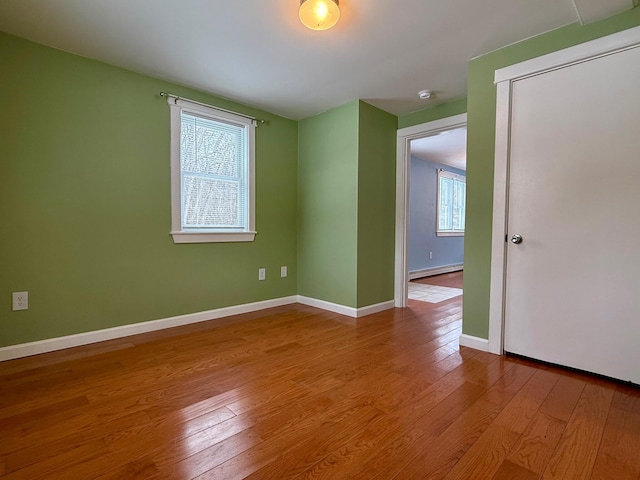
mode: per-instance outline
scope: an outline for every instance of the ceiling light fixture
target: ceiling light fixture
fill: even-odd
[[[300,0],[299,17],[303,25],[310,29],[319,31],[328,29],[334,26],[338,21],[340,17],[339,0]]]
[[[418,92],[418,95],[420,99],[425,100],[429,99],[432,97],[433,93],[431,90],[421,90],[422,91]]]

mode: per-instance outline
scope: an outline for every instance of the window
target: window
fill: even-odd
[[[463,236],[465,227],[466,177],[459,175],[440,169],[438,173],[437,222],[437,236]]]
[[[168,95],[171,114],[171,161],[172,235],[175,243],[228,242],[253,241],[255,236],[254,207],[254,157],[255,123],[253,119],[183,99]]]

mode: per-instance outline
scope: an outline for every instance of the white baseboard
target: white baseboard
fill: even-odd
[[[385,302],[358,308],[350,307],[318,299],[298,295],[297,298],[298,303],[314,307],[352,317],[357,318],[361,317],[389,309],[394,308],[395,304],[394,300],[390,300]]]
[[[352,307],[348,307],[343,305],[337,304],[330,302],[309,297],[298,295],[297,298],[297,302],[306,305],[337,313],[348,316],[355,317],[357,313],[357,309]]]
[[[389,300],[389,301],[358,308],[356,317],[362,317],[390,309],[395,308],[395,300]]]
[[[0,361],[2,361],[44,353],[109,340],[205,321],[290,304],[296,303],[298,296],[291,296],[205,311],[121,326],[55,338],[9,346],[0,348]]]
[[[489,350],[489,340],[481,338],[464,334],[462,334],[459,339],[459,345],[486,352],[490,351]]]
[[[425,277],[458,271],[463,270],[463,263],[459,264],[456,264],[426,269],[409,272],[409,279],[412,280]]]

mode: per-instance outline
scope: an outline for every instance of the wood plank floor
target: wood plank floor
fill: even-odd
[[[288,478],[365,479],[640,479],[640,389],[518,359],[496,356],[458,346],[461,324],[461,299],[457,298],[437,304],[410,302],[409,309],[388,311],[355,320],[302,305],[290,306],[0,363],[0,479],[10,479],[284,479]]]

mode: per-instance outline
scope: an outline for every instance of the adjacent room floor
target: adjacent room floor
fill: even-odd
[[[0,479],[12,479],[272,479],[298,478],[355,479],[555,479],[638,479],[640,471],[640,389],[626,385],[510,357],[500,357],[457,345],[461,329],[461,300],[460,296],[434,304],[411,300],[407,309],[395,309],[356,319],[297,304],[53,353],[0,363]]]
[[[408,297],[409,299],[432,303],[438,303],[442,301],[461,296],[463,292],[462,287],[462,281],[463,271],[420,278],[409,282],[408,291]]]

